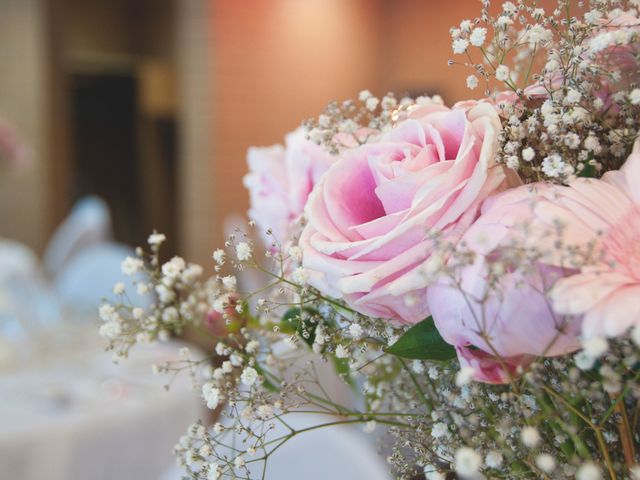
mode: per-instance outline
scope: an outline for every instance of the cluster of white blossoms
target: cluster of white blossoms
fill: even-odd
[[[206,316],[213,298],[217,294],[211,282],[201,281],[203,270],[201,266],[188,263],[180,257],[175,257],[162,264],[159,259],[159,251],[166,238],[163,234],[153,233],[148,240],[150,250],[149,254],[139,247],[136,252],[136,257],[127,257],[121,264],[123,275],[130,277],[138,298],[131,298],[122,282],[117,283],[113,290],[119,300],[113,303],[105,302],[100,306],[99,315],[103,323],[100,328],[100,334],[109,341],[108,349],[113,351],[115,358],[126,357],[130,348],[137,343],[147,343],[158,340],[164,341],[170,338],[172,333],[180,333],[186,324],[199,324]]]
[[[569,181],[576,176],[598,177],[604,171],[618,168],[626,157],[637,134],[640,120],[637,86],[640,77],[635,66],[635,60],[640,52],[640,24],[637,1],[609,0],[590,2],[589,7],[562,0],[549,12],[530,1],[504,2],[494,15],[490,0],[483,0],[482,14],[474,20],[465,20],[457,27],[451,29],[453,53],[466,59],[461,61],[450,61],[450,64],[461,64],[474,71],[465,81],[472,91],[482,82],[485,87],[485,92],[500,109],[504,128],[501,140],[502,145],[500,159],[527,181],[547,180],[560,183]]]
[[[399,101],[393,93],[389,93],[381,98],[376,97],[368,90],[364,90],[359,93],[357,101],[347,100],[341,103],[333,102],[326,107],[325,112],[317,118],[305,121],[303,125],[310,140],[324,147],[328,152],[335,154],[346,149],[365,143],[375,136],[388,131],[409,111],[423,104],[436,102],[443,103],[442,99],[438,94],[432,97],[422,96],[417,98],[403,97]]]
[[[99,310],[111,338],[141,341],[139,335],[131,339],[126,332],[143,331],[150,314],[160,319],[154,330],[175,334],[191,325],[203,325],[201,316],[177,317],[181,302],[193,295],[204,299],[210,319],[203,324],[212,334],[212,347],[203,358],[193,358],[185,349],[179,362],[155,368],[162,373],[189,372],[201,393],[203,404],[221,415],[213,426],[193,425],[174,448],[178,460],[192,479],[254,478],[256,465],[263,463],[266,469],[272,449],[302,433],[292,428],[283,435],[274,437],[275,426],[287,425],[287,414],[302,410],[334,415],[338,422],[361,423],[368,433],[380,424],[390,428],[383,448],[398,478],[412,478],[420,468],[428,479],[445,479],[454,472],[462,476],[483,475],[487,478],[511,478],[515,465],[532,474],[555,479],[605,479],[606,466],[594,461],[584,465],[580,457],[565,456],[562,448],[576,440],[574,412],[561,408],[568,399],[587,398],[604,446],[615,451],[623,439],[617,431],[609,396],[625,391],[627,407],[640,400],[639,384],[630,380],[628,370],[638,363],[639,330],[624,342],[612,343],[600,338],[585,341],[583,350],[574,357],[548,359],[532,364],[517,389],[471,382],[472,369],[448,363],[404,359],[384,353],[397,342],[403,330],[353,312],[293,278],[300,277],[300,256],[294,247],[283,253],[268,250],[263,254],[270,266],[261,267],[253,244],[245,234],[236,234],[213,254],[215,275],[207,281],[193,281],[189,264],[178,257],[161,264],[157,245],[151,244],[152,254],[126,260],[127,273],[147,272],[147,289],[157,292],[161,284],[176,294],[169,302],[159,300],[150,311],[106,304]],[[332,364],[350,386],[358,388],[363,400],[363,407],[336,404],[322,386],[318,372],[320,364]],[[243,295],[239,290],[241,275],[249,269],[257,269],[273,280],[268,289]],[[596,438],[584,437],[584,448],[597,448]],[[498,278],[507,266],[497,263],[491,274]],[[465,266],[474,260],[463,253],[457,260]],[[591,381],[594,371],[604,379],[601,384]],[[307,359],[310,351],[320,356],[314,360]],[[636,465],[623,471],[633,473]]]

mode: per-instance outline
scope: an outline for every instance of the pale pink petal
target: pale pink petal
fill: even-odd
[[[576,274],[565,278],[558,281],[551,292],[551,299],[555,310],[560,313],[565,314],[582,314],[592,308],[610,294],[623,286],[633,282],[633,280],[626,276],[616,272],[608,272],[592,272]]]

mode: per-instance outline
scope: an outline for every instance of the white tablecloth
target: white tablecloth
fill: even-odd
[[[0,372],[0,480],[158,480],[174,462],[172,447],[190,424],[203,414],[202,402],[196,392],[189,390],[186,376],[174,383],[168,392],[163,387],[168,378],[164,375],[154,376],[149,365],[176,358],[180,345],[172,343],[135,348],[131,358],[118,365],[112,363],[110,354],[103,352],[98,343],[89,342],[43,358],[17,370]]]

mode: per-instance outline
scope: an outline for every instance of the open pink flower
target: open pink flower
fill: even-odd
[[[520,253],[541,244],[541,239],[550,231],[545,227],[536,231],[535,212],[539,204],[554,196],[555,186],[541,183],[518,187],[494,196],[484,202],[481,215],[463,236],[460,243],[475,254],[472,264],[455,265],[456,255],[449,262],[449,272],[428,289],[427,298],[435,324],[445,341],[455,346],[461,364],[476,367],[476,379],[493,383],[502,383],[521,366],[526,365],[537,355],[551,356],[564,354],[578,349],[580,344],[577,338],[580,327],[579,318],[559,314],[553,311],[547,295],[557,280],[567,273],[562,264],[551,258],[549,263],[532,262]]]
[[[487,104],[480,104],[470,109],[450,109],[439,104],[433,103],[419,109],[419,115],[414,113],[391,130],[374,141],[345,152],[323,177],[310,197],[306,210],[308,221],[300,241],[303,252],[303,263],[311,275],[310,283],[324,293],[337,298],[342,298],[354,309],[366,315],[410,323],[424,319],[429,313],[424,298],[427,280],[420,268],[429,257],[434,247],[426,232],[433,229],[449,237],[460,235],[476,218],[480,202],[501,185],[505,177],[502,166],[494,165],[500,122],[494,108]]]
[[[308,196],[320,178],[333,162],[334,157],[312,141],[306,139],[303,129],[299,128],[286,136],[285,146],[277,145],[269,147],[253,147],[249,149],[247,159],[250,171],[244,178],[244,184],[250,194],[250,208],[249,215],[259,226],[267,244],[271,244],[274,238],[280,242],[285,242],[291,232],[291,224],[297,220],[303,212]],[[273,236],[265,236],[266,229],[272,229]]]
[[[602,257],[602,261],[586,267],[578,274],[559,281],[552,292],[553,305],[558,312],[570,314],[584,314],[582,331],[585,337],[600,336],[619,336],[640,323],[640,140],[636,140],[632,153],[620,170],[607,172],[602,179],[581,182],[579,186],[561,196],[562,205],[546,211],[538,210],[538,215],[548,219],[556,218],[565,223],[568,235],[578,235],[596,242],[596,250]]]

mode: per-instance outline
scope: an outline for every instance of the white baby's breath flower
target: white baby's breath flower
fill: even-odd
[[[629,94],[629,100],[633,105],[637,105],[640,104],[640,89],[637,88],[632,90]]]
[[[186,265],[185,261],[180,257],[175,256],[167,262],[162,266],[162,274],[171,279],[174,279],[178,277],[184,269]]]
[[[124,275],[131,276],[136,274],[144,265],[143,261],[140,259],[127,256],[121,265],[121,270]]]
[[[566,164],[562,158],[557,154],[551,154],[543,159],[542,166],[542,170],[545,175],[552,178],[556,178],[562,176],[565,171]]]
[[[522,150],[522,157],[525,161],[529,162],[533,160],[535,156],[535,152],[532,147],[528,147]]]
[[[234,466],[237,468],[241,468],[245,466],[245,462],[242,456],[239,456],[234,459]]]
[[[576,480],[600,480],[602,477],[600,468],[596,464],[592,462],[582,464],[576,473]]]
[[[368,90],[366,89],[359,92],[358,99],[363,102],[367,102],[365,101],[372,96],[372,93]]]
[[[583,143],[585,148],[589,151],[591,151],[597,153],[601,150],[601,146],[599,141],[598,138],[593,135],[589,135],[584,141]]]
[[[335,350],[335,354],[337,358],[348,358],[349,356],[349,350],[345,347],[342,345],[338,345]]]
[[[155,290],[161,302],[166,303],[172,302],[175,297],[175,293],[164,285],[160,284],[155,287]]]
[[[99,335],[107,339],[114,339],[118,337],[122,331],[120,323],[113,321],[108,322],[104,323],[100,326],[99,331]]]
[[[582,95],[581,94],[578,90],[571,88],[573,89],[569,89],[566,95],[563,100],[563,104],[566,105],[573,105],[577,103],[581,100]]]
[[[515,170],[517,170],[519,166],[519,160],[518,156],[514,155],[509,155],[506,159],[506,164],[508,168]]]
[[[154,231],[148,238],[148,244],[152,246],[158,246],[162,244],[162,243],[166,241],[166,237],[163,233],[158,233]]]
[[[495,74],[497,80],[502,81],[507,81],[509,78],[509,67],[505,65],[501,65],[497,67]]]
[[[363,337],[362,336],[364,332],[362,326],[356,323],[352,323],[349,327],[349,334],[354,340],[358,340]]]
[[[487,32],[486,28],[478,27],[474,28],[469,38],[470,44],[477,47],[481,47],[484,43],[486,38]]]
[[[111,321],[118,318],[118,315],[115,309],[112,305],[106,303],[99,306],[99,315],[100,319],[106,322]]]
[[[245,347],[245,351],[250,354],[255,354],[258,350],[260,346],[260,342],[256,340],[252,340],[247,343]]]
[[[554,470],[556,466],[556,462],[554,458],[548,453],[544,453],[536,457],[535,462],[537,467],[544,472],[549,474]]]
[[[375,111],[379,103],[379,99],[375,97],[371,96],[365,101],[366,108],[370,111]]]
[[[414,373],[418,374],[419,375],[423,373],[424,373],[425,369],[423,362],[419,360],[414,360],[412,363],[411,367]]]
[[[431,436],[436,439],[442,438],[445,437],[445,438],[450,436],[450,432],[447,425],[445,423],[441,422],[436,422],[432,427],[431,432]]]
[[[302,260],[302,249],[298,246],[291,246],[288,250],[288,252],[290,256],[293,260],[298,261],[298,262]]]
[[[113,293],[117,295],[121,295],[125,293],[125,287],[124,283],[120,282],[119,282],[115,284],[113,288]]]
[[[589,370],[594,366],[596,359],[589,355],[585,351],[581,351],[574,355],[574,360],[576,365],[579,369],[584,371]]]
[[[500,452],[496,451],[491,451],[486,455],[485,460],[485,464],[490,468],[498,469],[502,466],[503,460],[503,456]]]
[[[292,274],[292,278],[294,282],[302,286],[306,285],[310,277],[309,271],[301,266],[296,268]]]
[[[132,311],[132,315],[134,319],[139,320],[143,317],[145,312],[144,309],[143,309],[139,307],[135,307]]]
[[[202,395],[206,403],[208,408],[213,410],[219,405],[220,401],[220,390],[213,383],[209,382],[203,385],[202,390]]]
[[[469,45],[469,43],[466,39],[458,38],[453,41],[453,42],[452,46],[454,54],[460,54],[464,53],[467,49]]]
[[[540,435],[538,431],[535,427],[529,426],[525,426],[521,432],[521,440],[524,445],[529,448],[535,448],[539,443],[541,439]]]
[[[478,85],[478,78],[474,75],[469,75],[466,80],[466,84],[467,86],[470,90],[474,90]]]
[[[146,295],[149,291],[149,286],[145,283],[141,282],[136,284],[136,292],[141,296]]]
[[[582,345],[585,353],[591,357],[595,359],[599,358],[605,353],[606,353],[609,347],[608,343],[606,339],[602,337],[591,337],[593,338],[586,339],[582,341]]]
[[[259,418],[265,419],[271,417],[273,414],[273,408],[272,406],[267,404],[262,404],[264,405],[260,405],[257,409],[257,414]]]
[[[239,261],[246,261],[250,259],[252,254],[252,250],[250,245],[246,242],[240,242],[236,247],[236,255]]]
[[[254,368],[250,367],[246,367],[242,372],[240,379],[242,383],[247,386],[251,386],[255,384],[258,379],[258,373]]]
[[[221,281],[225,289],[229,291],[233,291],[236,289],[237,285],[237,280],[235,276],[231,275],[223,277],[222,277]]]
[[[181,275],[182,281],[188,284],[193,283],[197,278],[201,276],[203,272],[203,268],[199,265],[193,264],[189,264],[184,270]]]
[[[472,23],[470,20],[466,19],[464,20],[462,20],[460,24],[460,30],[463,32],[467,32],[467,33],[471,31]]]
[[[468,447],[461,447],[455,453],[455,460],[454,458],[455,471],[462,476],[472,476],[478,473],[482,465],[482,457],[474,450]]]
[[[458,371],[456,375],[455,383],[459,387],[466,385],[472,381],[475,373],[475,369],[469,366],[465,366]]]
[[[179,313],[177,309],[175,307],[171,306],[167,308],[162,312],[162,320],[167,323],[171,323],[177,321],[179,317]]]
[[[233,370],[233,365],[231,361],[224,361],[221,366],[223,372],[226,373],[231,373]]]
[[[212,256],[215,262],[219,265],[225,264],[224,263],[226,254],[224,250],[218,248],[218,249],[214,250]]]
[[[220,468],[218,464],[216,463],[211,463],[213,464],[209,464],[207,474],[207,480],[219,480],[220,478]]]

